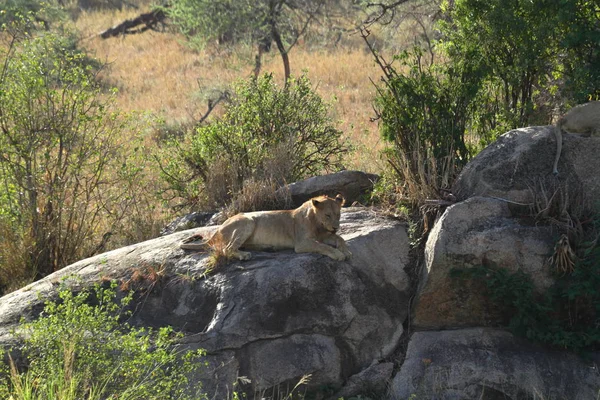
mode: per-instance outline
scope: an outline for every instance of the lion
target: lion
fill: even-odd
[[[558,176],[558,170],[557,168],[562,148],[562,135],[563,131],[585,137],[594,136],[600,136],[600,101],[594,101],[576,106],[571,109],[559,120],[554,129],[556,140],[556,153],[553,168],[553,174]]]
[[[181,248],[189,250],[201,250],[206,243],[213,248],[224,249],[225,255],[229,258],[236,258],[240,260],[247,260],[251,258],[251,253],[239,249],[254,250],[273,250],[294,249],[296,253],[318,253],[339,261],[349,259],[352,255],[344,239],[337,234],[340,224],[340,212],[345,200],[339,193],[334,199],[325,195],[312,198],[293,210],[262,211],[256,212],[240,213],[226,220],[213,235],[210,239],[200,243],[190,243],[199,236],[193,236],[185,240],[180,244]]]

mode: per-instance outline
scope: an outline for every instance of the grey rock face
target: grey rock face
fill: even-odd
[[[550,179],[568,183],[572,187],[583,187],[590,198],[597,199],[600,195],[600,180],[597,173],[600,169],[600,138],[596,137],[585,138],[567,134],[563,135],[563,149],[558,168],[560,173],[556,179],[551,175],[556,149],[556,144],[552,126],[538,126],[518,129],[506,133],[476,156],[462,171],[453,187],[453,192],[460,200],[475,196],[496,196],[519,202],[527,203],[532,201],[531,187],[540,179]]]
[[[425,263],[420,281],[413,322],[414,326],[419,329],[440,329],[473,326],[484,326],[497,325],[501,322],[484,294],[485,284],[476,282],[462,282],[451,276],[453,268],[467,268],[481,266],[504,268],[512,272],[520,270],[531,276],[537,288],[542,291],[553,283],[547,261],[552,252],[552,242],[553,234],[550,227],[521,224],[518,219],[512,217],[506,202],[500,200],[482,197],[473,197],[449,207],[435,225],[429,235],[425,250]]]
[[[181,239],[197,231],[209,236],[215,228],[205,228],[177,233],[96,256],[76,263],[20,290],[0,298],[0,347],[10,341],[9,329],[18,324],[20,317],[35,318],[42,308],[40,297],[54,297],[60,278],[74,273],[81,281],[68,281],[73,287],[88,286],[107,278],[127,282],[142,293],[136,301],[136,312],[130,322],[135,325],[157,327],[170,325],[186,334],[181,345],[191,349],[200,347],[207,350],[210,368],[195,379],[202,381],[210,396],[225,399],[238,375],[251,379],[252,390],[261,391],[278,384],[296,383],[304,374],[312,374],[309,386],[315,388],[324,385],[340,387],[345,379],[367,367],[375,360],[389,356],[396,347],[403,330],[402,325],[408,314],[410,283],[404,269],[408,260],[409,246],[405,224],[381,217],[366,209],[343,210],[341,232],[355,256],[350,262],[337,262],[318,254],[296,254],[292,251],[272,253],[255,251],[250,261],[232,261],[207,278],[203,276],[208,260],[208,254],[185,252],[177,247]],[[149,268],[162,271],[160,280],[155,283],[131,280],[134,271],[144,272]]]
[[[539,348],[504,331],[490,328],[474,328],[448,331],[416,332],[411,338],[404,363],[392,383],[388,400],[400,400],[409,399],[413,395],[419,399],[459,400],[486,399],[511,399],[580,400],[597,398],[600,387],[600,376],[596,367],[583,361],[573,354]]]
[[[204,226],[213,225],[215,224],[210,224],[215,213],[209,212],[193,212],[177,218],[171,222],[161,230],[160,235],[163,236],[177,232],[191,229]]]
[[[357,374],[350,377],[347,381],[345,386],[332,397],[336,399],[362,395],[371,398],[376,398],[387,392],[389,383],[393,372],[394,366],[393,362],[383,362],[381,363],[375,363]]]

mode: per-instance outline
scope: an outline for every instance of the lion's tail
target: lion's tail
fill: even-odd
[[[561,120],[553,127],[556,141],[556,151],[555,158],[553,166],[553,171],[552,171],[554,175],[558,175],[558,168],[557,170],[559,160],[561,155],[562,147],[562,127],[563,121]]]
[[[205,238],[202,234],[198,233],[183,239],[179,246],[181,249],[188,250],[192,250],[196,251],[207,250],[208,247],[212,247],[217,233],[213,234],[210,238]]]

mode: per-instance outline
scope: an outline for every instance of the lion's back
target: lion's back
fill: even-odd
[[[292,211],[284,210],[282,211],[264,211],[244,213],[244,217],[248,218],[254,221],[255,225],[253,233],[244,244],[244,248],[259,249],[284,249],[289,248],[293,249],[295,246],[295,240],[294,219],[292,215]]]

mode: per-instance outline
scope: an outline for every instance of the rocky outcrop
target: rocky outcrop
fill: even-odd
[[[21,317],[35,318],[42,308],[42,298],[55,296],[60,278],[74,273],[79,279],[68,282],[74,288],[113,278],[141,292],[132,321],[136,326],[172,326],[186,334],[180,345],[185,349],[206,348],[208,366],[194,381],[201,381],[212,399],[228,399],[232,383],[242,376],[251,379],[246,391],[269,398],[269,389],[281,385],[292,387],[305,375],[310,374],[309,388],[318,392],[324,386],[332,399],[362,395],[375,399],[403,400],[408,399],[595,399],[600,391],[600,378],[597,367],[571,353],[539,347],[502,329],[507,317],[487,298],[485,281],[455,279],[453,271],[481,266],[523,272],[531,277],[536,291],[543,292],[555,282],[548,262],[561,231],[530,216],[541,204],[535,203],[550,183],[563,188],[572,206],[575,193],[592,199],[600,193],[600,185],[594,171],[600,170],[600,138],[565,137],[558,178],[551,175],[556,146],[551,127],[529,127],[508,132],[465,167],[453,188],[458,201],[444,210],[429,233],[419,275],[404,269],[411,264],[406,225],[383,217],[368,209],[345,209],[342,214],[342,234],[354,255],[350,261],[338,262],[316,254],[254,252],[252,261],[233,261],[206,277],[207,254],[183,252],[177,245],[181,239],[193,233],[211,234],[215,226],[177,233],[84,260],[8,296],[0,298],[0,346],[14,342],[9,330],[17,326]],[[344,194],[350,203],[366,188],[372,187],[373,178],[354,171],[344,171],[334,186],[332,175],[314,178],[289,186],[298,203],[316,194]],[[160,279],[143,279],[149,272]]]
[[[404,269],[408,262],[409,246],[405,224],[378,215],[367,209],[349,209],[342,213],[342,233],[354,255],[349,262],[338,262],[317,254],[296,254],[292,251],[272,253],[255,251],[251,261],[233,261],[209,276],[205,276],[208,254],[185,252],[177,247],[181,239],[193,233],[211,234],[213,227],[177,233],[96,256],[76,263],[33,284],[0,299],[0,347],[11,341],[10,329],[17,325],[21,317],[35,318],[41,310],[43,299],[55,297],[60,279],[75,274],[78,279],[69,279],[66,284],[76,289],[108,279],[117,280],[144,295],[136,300],[135,313],[130,322],[136,326],[171,326],[185,334],[182,346],[189,349],[206,348],[209,366],[196,380],[202,381],[209,395],[225,399],[238,375],[251,379],[250,391],[264,391],[281,384],[296,383],[303,375],[310,374],[309,388],[331,387],[339,389],[347,378],[370,366],[373,362],[390,356],[397,347],[409,309],[410,281]],[[152,274],[155,279],[144,279]]]
[[[382,362],[380,363],[374,363],[370,366],[359,373],[350,377],[346,382],[345,386],[332,397],[333,399],[348,398],[355,396],[365,396],[369,399],[387,392],[390,378],[395,365],[391,362]]]
[[[561,399],[584,400],[597,398],[600,387],[600,376],[596,367],[592,364],[586,363],[574,354],[540,348],[503,330],[488,328],[474,328],[469,329],[413,333],[411,338],[404,363],[391,384],[389,400],[402,400],[411,398],[449,400],[494,399],[534,399],[557,400]]]
[[[565,135],[558,177],[551,175],[556,148],[553,127],[532,127],[514,130],[503,135],[474,158],[462,171],[452,190],[459,201],[445,209],[429,233],[414,307],[411,327],[415,330],[410,339],[404,361],[392,382],[388,400],[413,398],[458,399],[581,399],[596,398],[600,392],[600,375],[595,364],[587,362],[572,353],[540,347],[499,328],[507,324],[506,316],[490,301],[485,283],[474,279],[457,279],[453,271],[481,266],[513,272],[520,271],[531,277],[536,291],[542,293],[555,283],[557,275],[552,273],[549,259],[562,232],[557,221],[564,220],[564,215],[553,215],[548,212],[567,212],[576,214],[589,205],[586,199],[595,199],[600,193],[600,181],[597,174],[600,167],[600,159],[594,155],[600,150],[600,138],[583,138]],[[555,217],[553,224],[548,223],[549,217]],[[543,214],[547,219],[535,219]]]

